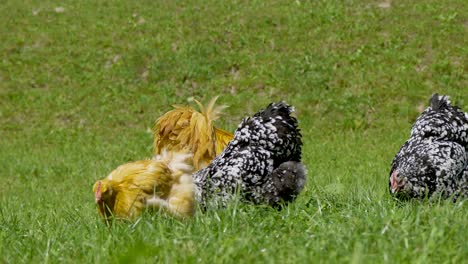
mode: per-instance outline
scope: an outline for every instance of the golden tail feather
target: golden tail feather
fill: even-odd
[[[200,109],[201,113],[191,107],[177,106],[172,110],[166,113],[157,120],[153,128],[154,138],[154,154],[157,155],[161,153],[162,149],[166,149],[170,151],[190,151],[193,155],[194,169],[198,170],[207,166],[216,155],[220,154],[230,140],[232,139],[233,135],[226,131],[213,126],[213,122],[220,117],[222,110],[227,106],[214,106],[218,97],[214,97],[205,107],[199,101],[195,100]]]

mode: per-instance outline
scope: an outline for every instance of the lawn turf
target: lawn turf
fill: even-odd
[[[0,262],[99,263],[159,262],[164,263],[310,263],[333,262],[371,263],[460,263],[468,258],[467,202],[454,203],[445,201],[397,203],[388,194],[388,179],[391,160],[408,136],[412,124],[434,92],[451,95],[453,102],[468,111],[467,51],[468,7],[464,0],[444,1],[325,1],[18,1],[6,0],[0,8],[0,199]],[[230,105],[217,125],[233,132],[242,118],[254,113],[271,102],[283,99],[295,106],[304,138],[303,160],[308,168],[308,183],[296,202],[279,211],[267,207],[233,204],[223,210],[198,211],[195,219],[180,221],[159,215],[145,215],[136,223],[116,223],[109,229],[98,218],[92,191],[92,184],[122,163],[150,157],[152,150],[151,126],[157,117],[170,109],[172,104],[185,104],[191,96],[205,102],[220,94],[219,103]]]

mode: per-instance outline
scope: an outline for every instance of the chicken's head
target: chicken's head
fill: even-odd
[[[103,216],[106,220],[110,215],[111,217],[113,209],[114,203],[113,194],[114,192],[112,187],[109,181],[107,180],[100,180],[95,183],[93,187],[93,191],[95,195],[95,201],[98,206],[98,210],[102,217]]]
[[[391,175],[390,178],[390,185],[391,191],[392,193],[396,193],[403,189],[406,183],[406,179],[399,176],[397,170],[394,170]]]
[[[95,201],[96,203],[103,202],[107,200],[112,196],[113,192],[113,190],[108,181],[104,180],[99,180],[94,184],[93,191],[95,195]]]

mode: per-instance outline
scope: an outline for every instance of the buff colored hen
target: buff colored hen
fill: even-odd
[[[113,216],[117,219],[126,219],[130,220],[139,216],[144,209],[161,209],[174,216],[181,218],[192,216],[194,212],[194,198],[193,181],[191,175],[193,169],[191,165],[191,155],[184,153],[175,153],[163,151],[161,154],[150,160],[143,160],[128,163],[120,166],[104,179],[97,181],[94,185],[93,190],[100,215],[106,220]]]

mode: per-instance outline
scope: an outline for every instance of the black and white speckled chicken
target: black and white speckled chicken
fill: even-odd
[[[212,161],[210,165],[194,174],[195,192],[197,200],[202,207],[212,204],[225,206],[238,193],[242,200],[249,201],[257,204],[264,203],[274,206],[294,200],[303,188],[306,180],[306,171],[304,165],[300,162],[301,156],[302,139],[296,118],[290,115],[295,109],[283,102],[269,104],[267,108],[257,113],[252,117],[248,117],[243,120],[235,132],[233,139],[222,153]]]
[[[456,200],[460,197],[468,197],[468,113],[464,113],[461,109],[451,104],[448,97],[435,94],[430,98],[430,106],[418,118],[412,128],[410,138],[401,148],[393,160],[389,180],[390,193],[399,198],[423,198],[438,194],[444,197],[451,197]]]

